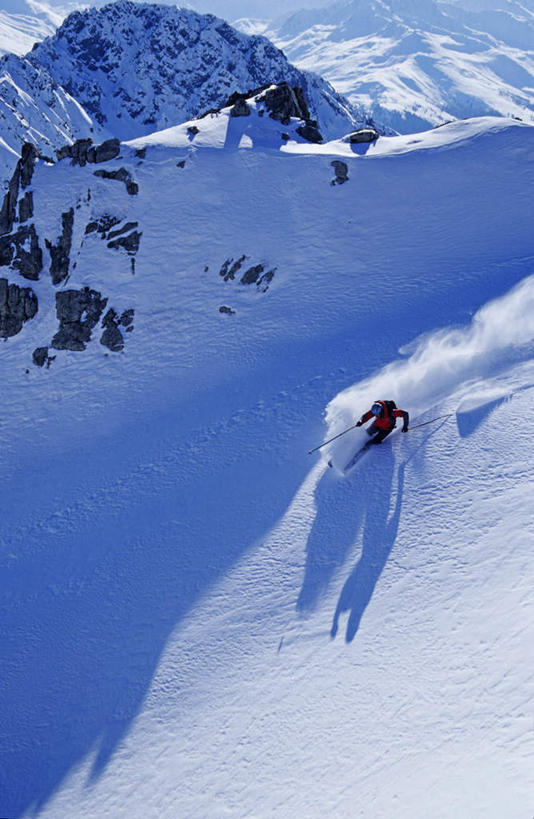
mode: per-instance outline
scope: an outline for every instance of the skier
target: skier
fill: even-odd
[[[392,431],[396,427],[396,418],[403,418],[403,424],[402,433],[408,432],[409,416],[408,412],[397,408],[395,402],[390,400],[377,400],[373,404],[370,410],[363,414],[356,426],[361,426],[373,417],[375,419],[372,425],[366,429],[367,434],[373,439],[369,441],[369,444],[380,444]]]

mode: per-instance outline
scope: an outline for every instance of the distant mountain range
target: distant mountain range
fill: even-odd
[[[471,0],[464,3],[440,2],[433,0],[341,0],[325,8],[297,12],[265,27],[264,31],[296,65],[304,69],[311,67],[327,79],[354,104],[363,106],[378,120],[403,133],[423,130],[454,118],[493,114],[534,120],[534,3],[530,0]],[[241,20],[238,26],[250,30],[252,22]]]

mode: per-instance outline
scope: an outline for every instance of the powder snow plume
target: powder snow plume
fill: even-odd
[[[523,280],[505,295],[484,305],[474,316],[470,325],[457,328],[445,328],[426,334],[400,350],[401,355],[409,356],[391,363],[369,378],[350,387],[337,395],[326,407],[327,438],[332,437],[355,423],[376,399],[392,399],[402,408],[408,410],[413,421],[457,392],[462,385],[475,379],[488,378],[507,365],[529,357],[534,336],[534,274]],[[362,429],[356,431],[322,451],[339,467],[349,452],[365,442],[368,438]]]

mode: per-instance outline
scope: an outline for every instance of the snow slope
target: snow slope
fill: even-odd
[[[462,122],[412,137],[381,138],[371,147],[339,141],[317,146],[291,139],[280,146],[279,124],[254,113],[233,119],[227,113],[177,128],[136,140],[105,168],[126,167],[140,187],[132,197],[118,181],[94,176],[95,165],[38,164],[32,183],[38,236],[57,236],[65,208],[74,205],[73,270],[65,287],[98,286],[118,309],[135,308],[135,326],[122,353],[112,354],[94,339],[82,353],[60,351],[48,370],[31,365],[31,349],[50,338],[52,285],[45,270],[34,286],[41,302],[38,316],[2,346],[2,618],[5,647],[0,702],[0,813],[62,817],[286,816],[523,817],[532,809],[533,606],[529,580],[533,567],[533,271],[534,127],[494,118]],[[344,480],[307,450],[362,412],[377,390],[394,398],[419,421],[450,412],[453,417],[384,443]],[[105,211],[138,223],[142,236],[133,276],[129,259],[82,229]],[[267,290],[232,279],[219,275],[225,261],[243,256],[276,272]],[[348,182],[334,185],[333,161],[347,163]]]
[[[0,9],[0,55],[11,53],[22,55],[29,51],[35,43],[54,33],[57,25],[62,21],[59,14],[55,26],[50,19],[28,14],[16,14]]]
[[[304,10],[272,23],[265,33],[284,51],[292,62],[304,69],[312,68],[326,78],[354,104],[365,107],[375,119],[403,133],[421,131],[451,119],[485,115],[516,116],[531,122],[534,118],[534,5],[513,0],[465,7],[465,3],[449,3],[432,0],[365,0],[339,0],[323,9]]]
[[[46,155],[53,155],[55,149],[80,138],[104,139],[108,133],[91,118],[77,101],[52,79],[46,70],[34,66],[27,58],[8,54],[0,59],[0,182],[10,177],[23,143],[29,140]]]

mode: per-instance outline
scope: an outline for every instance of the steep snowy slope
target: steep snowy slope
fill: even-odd
[[[32,223],[44,255],[39,279],[26,281],[14,267],[0,267],[0,279],[33,288],[39,312],[2,345],[2,613],[5,647],[0,696],[0,814],[63,817],[287,816],[524,817],[532,807],[533,606],[529,580],[533,569],[532,533],[534,333],[532,329],[534,127],[490,117],[451,125],[413,137],[380,138],[372,146],[339,141],[313,146],[251,102],[249,116],[231,117],[230,110],[122,145],[119,154],[105,161],[37,163],[30,182],[18,195],[34,194]],[[392,437],[344,480],[307,450],[361,413],[377,391],[394,398],[420,421],[451,412],[446,422]],[[81,350],[48,348],[49,368],[32,364],[32,351],[90,318],[52,309],[87,287],[107,298]],[[99,343],[112,325],[122,337],[122,347]]]
[[[53,34],[57,26],[61,21],[61,16],[58,14],[55,25],[48,17],[44,19],[36,15],[24,14],[14,14],[4,10],[0,10],[0,55],[11,53],[22,55],[29,51],[35,43]]]
[[[92,137],[96,140],[105,138],[106,130],[94,122],[80,104],[52,79],[46,70],[35,66],[26,58],[8,54],[0,59],[0,181],[10,177],[23,143],[31,140],[44,154],[53,154],[54,149],[78,138]]]
[[[70,15],[54,36],[37,45],[29,57],[36,66],[42,66],[83,105],[96,120],[121,139],[133,138],[192,118],[213,107],[220,107],[233,91],[243,92],[267,83],[286,81],[303,89],[313,114],[327,135],[339,136],[366,119],[362,110],[352,107],[325,81],[316,75],[298,70],[266,38],[243,35],[221,19],[177,7],[120,1],[100,8]]]
[[[265,32],[302,69],[313,67],[356,105],[364,106],[378,120],[403,133],[424,129],[451,119],[491,114],[520,117],[531,122],[534,118],[534,9],[530,4],[518,2],[494,3],[492,8],[465,9],[463,5],[423,0],[407,3],[402,0],[340,0],[326,8],[296,13]]]

